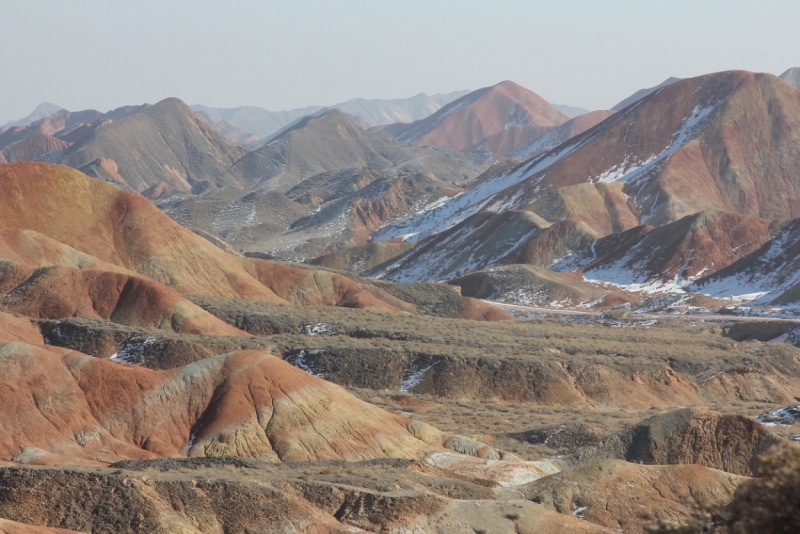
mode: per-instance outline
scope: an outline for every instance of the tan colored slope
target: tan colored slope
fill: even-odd
[[[273,461],[328,459],[359,459],[397,457],[413,458],[442,446],[445,436],[432,428],[362,402],[339,387],[312,376],[265,352],[245,351],[218,356],[171,371],[157,371],[114,363],[69,351],[48,350],[17,342],[0,344],[0,401],[5,408],[0,415],[0,459],[34,463],[107,463],[127,458],[138,459],[178,456],[247,456]]]
[[[623,192],[624,183],[600,183],[594,184],[583,183],[546,191],[524,208],[554,223],[570,218],[582,221],[602,235],[621,232],[636,226],[640,223],[634,207]]]
[[[693,505],[711,507],[720,507],[729,503],[736,489],[748,478],[696,465],[656,466],[634,464],[618,460],[607,460],[554,474],[526,485],[522,491],[527,498],[568,515],[618,531],[628,533],[642,533],[654,518],[669,521],[682,522],[691,514]]]
[[[37,526],[0,519],[0,534],[77,534],[77,531]]]
[[[457,150],[465,150],[480,143],[483,139],[499,134],[508,128],[516,127],[540,128],[542,134],[549,127],[555,127],[567,121],[569,118],[536,94],[510,81],[505,81],[496,85],[475,91],[445,106],[429,117],[409,124],[396,124],[388,126],[386,130],[405,142],[419,146],[430,145],[443,146]],[[496,144],[505,151],[511,141],[510,137]]]

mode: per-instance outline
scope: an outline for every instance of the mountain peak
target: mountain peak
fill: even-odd
[[[404,142],[418,146],[429,145],[442,146],[461,151],[482,147],[482,141],[494,136],[503,136],[502,140],[495,139],[491,145],[496,154],[504,156],[511,150],[531,141],[534,136],[543,134],[547,129],[557,127],[570,119],[535,93],[510,80],[504,80],[493,86],[478,89],[448,104],[427,118],[407,124],[396,124],[388,126],[385,130]],[[532,128],[536,131],[527,136],[513,135],[503,135],[504,130],[510,130],[518,127]]]
[[[6,124],[6,126],[26,126],[31,123],[51,115],[64,109],[60,106],[47,102],[43,102],[36,107],[29,115],[16,121],[11,121]]]
[[[795,67],[789,69],[779,76],[781,79],[789,83],[800,90],[800,67]]]

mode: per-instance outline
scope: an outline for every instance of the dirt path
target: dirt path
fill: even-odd
[[[638,313],[633,315],[634,318],[653,319],[662,319],[668,317],[680,317],[715,321],[719,320],[726,321],[749,322],[762,322],[779,321],[800,324],[800,319],[794,319],[775,317],[747,317],[731,315],[711,314],[693,315],[679,314],[681,315],[661,314],[654,314]],[[504,310],[514,310],[554,315],[601,316],[601,312],[586,310],[558,309],[534,307],[510,304],[487,300],[482,301]]]

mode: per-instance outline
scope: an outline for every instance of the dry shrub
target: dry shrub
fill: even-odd
[[[716,510],[696,509],[683,525],[678,526],[662,521],[657,521],[647,530],[652,534],[695,534],[703,532],[734,534],[791,534],[800,533],[800,446],[788,442],[784,442],[770,449],[760,459],[759,476],[743,484],[736,492],[731,502],[725,508]]]
[[[781,533],[800,533],[800,446],[789,443],[783,443],[771,449],[762,457],[759,472],[759,477],[743,485],[737,491],[729,508],[728,524],[731,532],[738,534],[743,533],[774,534]]]

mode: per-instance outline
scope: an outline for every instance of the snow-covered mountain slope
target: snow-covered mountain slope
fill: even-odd
[[[756,251],[740,259],[726,268],[710,276],[704,277],[687,288],[717,298],[728,298],[741,301],[749,301],[753,304],[772,304],[796,307],[800,305],[800,219],[790,223],[773,239],[762,246]]]
[[[800,158],[800,93],[772,75],[733,71],[682,80],[658,90],[592,128],[550,151],[483,182],[467,192],[411,218],[380,230],[373,240],[384,240],[410,235],[419,240],[447,229],[484,209],[522,209],[545,197],[549,191],[582,183],[621,182],[630,207],[638,214],[640,223],[661,225],[704,210],[732,211],[771,219],[800,217],[800,177],[795,170]]]
[[[521,160],[527,160],[545,153],[572,138],[592,128],[615,113],[613,110],[602,110],[584,113],[553,129],[531,142],[512,151],[508,156]]]
[[[702,276],[715,272],[757,249],[772,238],[777,230],[776,225],[769,220],[728,212],[709,211],[691,215],[672,223],[660,227],[640,226],[621,233],[602,238],[552,266],[553,270],[567,272],[582,270],[585,280],[619,286],[630,291],[658,292],[680,290]]]
[[[471,217],[454,227],[419,243],[412,249],[404,254],[364,273],[371,278],[388,279],[397,282],[434,281],[449,279],[477,269],[482,269],[496,264],[504,257],[541,233],[550,225],[531,212],[506,211],[500,214],[492,212],[484,212]]]

